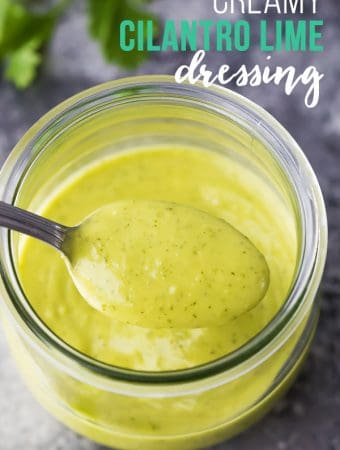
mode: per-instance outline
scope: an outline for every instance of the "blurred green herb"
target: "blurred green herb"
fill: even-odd
[[[36,76],[38,68],[42,60],[43,51],[50,40],[61,17],[74,0],[61,0],[52,2],[48,0],[0,0],[0,62],[4,67],[4,77],[15,84],[19,88],[25,88],[30,85]],[[127,68],[133,68],[139,65],[147,55],[142,52],[124,52],[119,49],[119,30],[120,22],[125,19],[136,20],[143,20],[156,19],[146,11],[146,5],[151,0],[88,0],[87,10],[89,23],[89,30],[92,37],[98,41],[105,59],[110,62],[116,63]]]
[[[132,1],[126,0],[101,0],[99,3],[98,0],[88,0],[89,4],[90,32],[94,39],[99,41],[103,54],[107,61],[111,62],[115,62],[124,67],[129,68],[135,68],[146,58],[146,52],[122,52],[119,47],[120,35],[120,22],[126,19],[135,21],[140,20],[155,20],[155,17],[145,10],[145,4],[149,2],[148,0],[136,0]]]

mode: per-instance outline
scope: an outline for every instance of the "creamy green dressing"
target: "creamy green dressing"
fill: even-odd
[[[97,210],[67,235],[63,250],[67,255],[71,274],[83,298],[97,309],[124,323],[150,328],[198,328],[223,325],[255,307],[263,297],[268,287],[269,271],[264,257],[248,239],[225,221],[193,208],[169,202],[139,201],[115,202]]]
[[[202,211],[216,218],[213,227],[217,231],[221,218],[249,239],[252,244],[235,231],[239,239],[230,239],[231,229],[222,227],[222,233],[203,249],[202,231],[207,223],[203,219],[201,231],[194,227],[190,232],[190,242],[179,254],[175,265],[173,256],[167,261],[167,245],[176,246],[181,239],[167,232],[173,227],[170,210],[162,223],[162,232],[167,238],[160,243],[160,236],[151,232],[153,241],[144,266],[136,264],[146,243],[134,233],[129,234],[129,240],[119,239],[127,236],[122,223],[118,226],[116,237],[106,257],[114,254],[119,255],[118,276],[122,283],[123,306],[118,306],[125,323],[97,310],[84,301],[69,274],[61,255],[53,249],[31,238],[22,238],[19,259],[19,273],[23,287],[33,307],[45,323],[68,344],[94,358],[118,366],[141,370],[159,371],[186,368],[207,362],[229,353],[241,346],[264,328],[280,308],[290,287],[295,267],[296,255],[295,224],[282,199],[255,173],[241,163],[219,154],[195,149],[167,148],[122,152],[111,158],[82,169],[51,194],[39,212],[52,219],[70,226],[76,225],[98,208],[120,201],[151,201],[169,202]],[[241,311],[235,312],[251,291],[258,293],[251,300],[253,308],[237,316]],[[157,298],[166,290],[174,304],[161,311]],[[124,302],[130,292],[139,297],[134,305],[139,313],[132,315]],[[135,318],[142,313],[143,303],[148,301],[149,314],[142,327],[125,322],[139,323]],[[225,323],[230,314],[226,312],[222,323],[216,318],[220,313],[223,317],[226,302],[234,309],[235,320]],[[176,266],[175,278],[165,278],[165,264]],[[138,271],[138,277],[124,269],[123,254],[131,259],[126,266]],[[153,280],[152,273],[158,277],[151,298],[149,290]],[[243,259],[242,246],[254,254],[249,258]],[[265,258],[270,272],[270,281],[267,277],[261,254]],[[127,214],[131,220],[138,209],[135,204]],[[172,328],[169,320],[178,322],[183,328]],[[152,214],[142,214],[142,220],[153,220]],[[228,259],[226,250],[232,241],[230,253],[234,257]],[[163,328],[154,328],[155,322],[161,321]],[[204,298],[193,306],[198,294]],[[202,268],[205,275],[195,268],[195,264]],[[259,303],[260,293],[266,293]],[[193,295],[185,298],[185,291]],[[112,303],[107,307],[117,306]]]

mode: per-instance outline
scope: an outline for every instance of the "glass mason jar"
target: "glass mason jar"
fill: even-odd
[[[4,229],[0,230],[2,316],[9,344],[25,381],[39,401],[57,418],[71,428],[95,441],[115,448],[152,450],[191,449],[205,447],[236,434],[261,417],[288,387],[295,376],[309,348],[318,317],[317,293],[325,262],[327,246],[327,227],[325,209],[317,179],[299,147],[278,122],[262,109],[246,99],[230,91],[216,87],[207,90],[199,86],[178,85],[169,77],[148,77],[118,80],[86,91],[61,104],[38,121],[21,140],[6,161],[1,174],[1,200],[37,211],[42,200],[70,174],[87,164],[126,148],[151,145],[187,144],[228,153],[230,157],[241,158],[281,195],[295,226],[298,257],[291,288],[280,310],[263,330],[238,350],[214,361],[189,369],[158,373],[129,370],[99,362],[69,346],[49,329],[34,311],[19,282],[17,267],[21,239]]]

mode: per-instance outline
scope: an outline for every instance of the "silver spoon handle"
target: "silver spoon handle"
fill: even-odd
[[[0,201],[0,226],[26,234],[43,241],[51,245],[59,250],[61,250],[66,234],[69,228],[57,223],[22,209]]]

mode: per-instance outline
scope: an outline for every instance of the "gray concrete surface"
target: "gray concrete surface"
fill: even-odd
[[[323,304],[319,327],[313,348],[302,373],[291,391],[272,413],[251,429],[228,443],[220,444],[214,450],[340,450],[340,279],[339,275],[340,247],[340,94],[339,86],[340,74],[340,6],[338,0],[323,0],[319,2],[320,16],[326,20],[326,52],[322,54],[306,55],[288,55],[284,53],[275,56],[275,62],[284,64],[294,64],[298,67],[313,63],[326,74],[322,87],[320,104],[315,110],[308,110],[303,106],[301,90],[289,97],[285,96],[280,88],[267,87],[235,89],[262,105],[281,121],[298,141],[314,167],[324,192],[329,214],[330,242],[328,263],[322,287]],[[0,158],[2,162],[15,143],[35,120],[60,101],[84,88],[125,74],[120,70],[103,62],[95,44],[87,39],[81,1],[71,15],[64,19],[51,46],[48,59],[37,82],[25,92],[18,92],[7,83],[0,83]],[[42,410],[24,386],[9,355],[3,335],[0,330],[0,450],[97,450],[104,449],[67,430]],[[169,18],[206,18],[213,17],[210,0],[156,0],[152,7],[163,16]],[[167,73],[172,74],[181,61],[188,61],[189,55],[156,55],[136,73]],[[250,64],[263,58],[256,48],[245,54],[233,54],[228,56],[210,55],[210,62],[214,68],[228,61],[237,68],[244,60]]]

